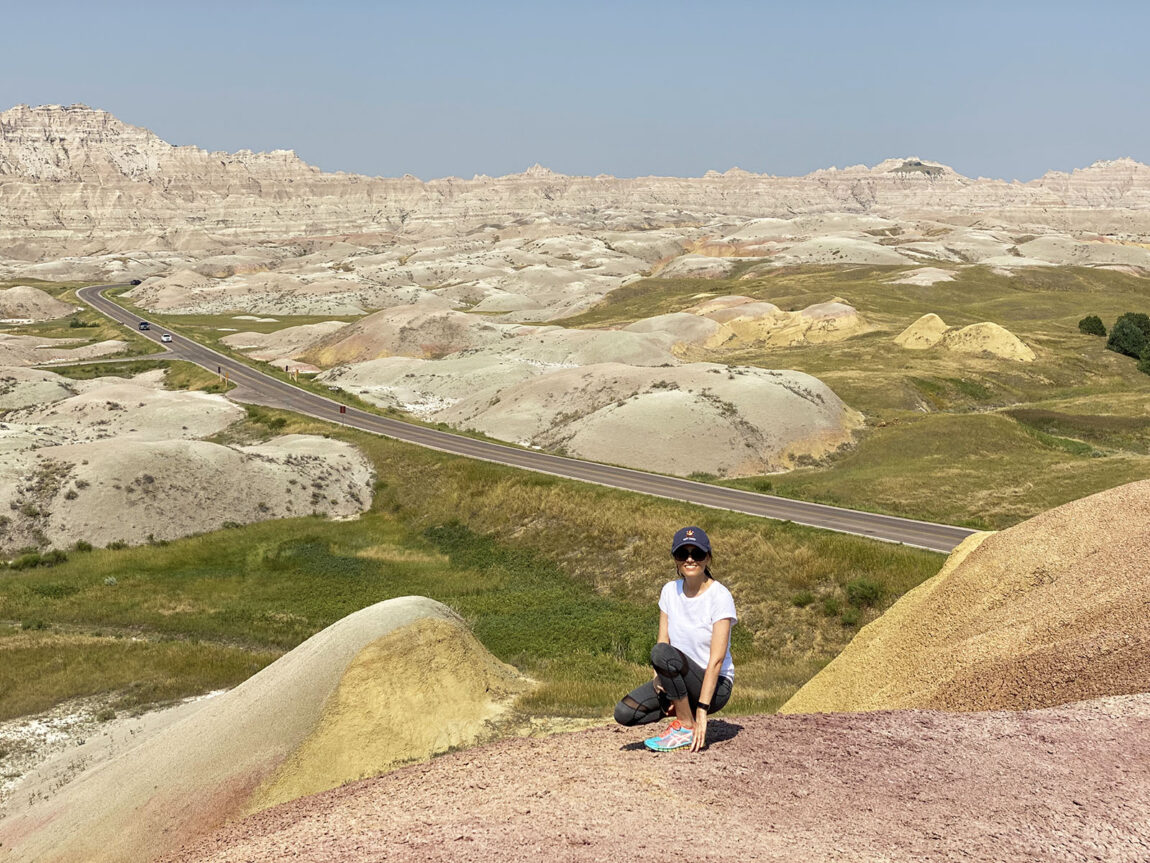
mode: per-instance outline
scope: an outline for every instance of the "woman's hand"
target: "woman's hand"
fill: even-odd
[[[705,744],[707,720],[707,712],[701,708],[696,711],[695,726],[690,751],[695,752],[701,751]]]

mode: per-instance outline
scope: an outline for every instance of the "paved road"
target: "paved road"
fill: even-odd
[[[438,450],[535,471],[696,504],[771,518],[948,553],[973,530],[955,526],[943,525],[782,498],[510,447],[440,431],[368,413],[288,384],[174,332],[169,348],[172,357],[189,361],[213,372],[225,372],[239,387],[228,395],[236,400],[290,410]],[[117,285],[85,287],[77,292],[79,298],[107,316],[137,331],[141,319],[104,297],[102,292]],[[162,329],[157,327],[141,333],[159,343]]]

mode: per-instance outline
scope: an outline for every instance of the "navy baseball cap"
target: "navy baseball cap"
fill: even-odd
[[[671,551],[672,555],[680,548],[684,546],[695,546],[710,555],[711,547],[707,534],[700,528],[692,526],[682,528],[676,532],[673,538]]]

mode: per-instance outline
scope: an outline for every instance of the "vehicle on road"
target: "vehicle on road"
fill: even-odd
[[[163,333],[161,336],[161,341],[165,343],[170,343],[174,339],[170,333]]]
[[[138,327],[140,331],[150,330],[150,326],[149,322],[145,321],[140,321]]]
[[[133,286],[137,286],[141,284],[141,280],[139,279],[134,279],[130,280],[129,284]]]

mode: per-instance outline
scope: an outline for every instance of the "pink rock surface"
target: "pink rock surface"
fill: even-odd
[[[215,833],[171,861],[294,861],[599,861],[603,860],[786,861],[1146,861],[1150,853],[1150,695],[1135,695],[1035,711],[955,714],[922,711],[713,718],[705,752],[648,753],[640,744],[649,729],[606,727],[551,738],[511,740],[451,755],[266,811]]]

